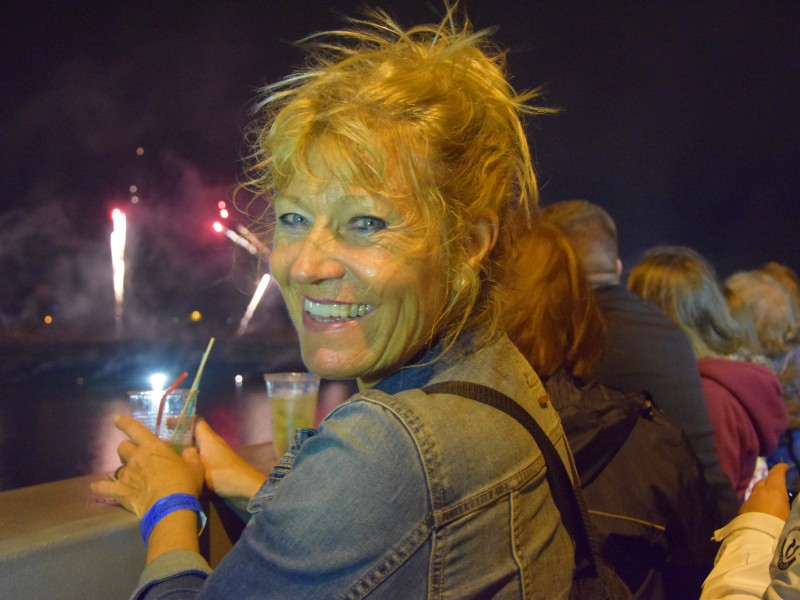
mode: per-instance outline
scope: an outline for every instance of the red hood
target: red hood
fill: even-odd
[[[761,446],[760,454],[765,455],[770,453],[776,448],[779,437],[788,426],[788,414],[782,399],[782,386],[776,375],[770,370],[754,363],[717,358],[705,358],[698,361],[701,377],[708,382],[712,382],[726,389],[738,402],[748,415],[753,424]]]

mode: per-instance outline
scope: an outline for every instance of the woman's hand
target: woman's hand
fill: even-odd
[[[748,512],[761,512],[775,516],[785,521],[788,517],[790,512],[786,482],[786,473],[789,467],[784,463],[779,463],[772,467],[766,477],[756,483],[750,496],[740,509],[740,514]]]
[[[130,439],[122,441],[117,449],[123,465],[118,471],[115,480],[93,482],[91,486],[94,493],[117,500],[120,504],[141,518],[150,506],[162,497],[176,493],[186,493],[199,496],[204,482],[204,469],[195,449],[186,449],[182,456],[178,456],[171,447],[151,433],[145,426],[129,416],[121,415],[114,419],[115,426],[124,432]]]
[[[257,492],[267,477],[239,456],[204,420],[200,420],[197,425],[195,431],[197,450],[191,449],[186,452],[199,451],[199,459],[205,468],[205,475],[207,487],[222,497],[227,498],[242,498],[249,499]]]

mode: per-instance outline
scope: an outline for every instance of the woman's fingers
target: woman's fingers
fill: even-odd
[[[751,512],[761,512],[772,515],[784,520],[788,517],[790,509],[786,485],[786,473],[788,466],[784,464],[780,464],[773,466],[765,478],[756,483],[750,496],[740,508],[740,514]]]
[[[224,441],[210,426],[204,419],[198,419],[195,429],[195,437],[198,447],[201,451],[205,444],[219,442],[227,445]]]
[[[132,455],[139,446],[130,440],[124,440],[118,445],[117,452],[123,465],[128,463]]]
[[[787,489],[786,478],[786,474],[789,468],[789,465],[785,463],[778,463],[769,470],[767,477],[763,479],[764,485],[773,488],[775,488],[785,494]]]
[[[140,444],[154,441],[158,439],[155,435],[148,430],[144,425],[135,419],[127,415],[117,415],[114,419],[115,426],[122,431],[132,440],[137,444]]]

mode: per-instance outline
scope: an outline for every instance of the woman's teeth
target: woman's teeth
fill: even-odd
[[[370,304],[327,303],[315,302],[304,298],[304,310],[315,319],[320,320],[347,320],[362,317],[372,312],[373,308]]]

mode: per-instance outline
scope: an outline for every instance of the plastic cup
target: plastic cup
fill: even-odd
[[[293,373],[273,373],[264,375],[271,411],[273,446],[275,457],[281,457],[288,449],[290,440],[292,440],[297,429],[314,427],[315,421],[320,377],[309,373]]]
[[[142,423],[153,433],[162,440],[166,442],[179,454],[186,448],[192,446],[194,441],[194,428],[197,418],[195,410],[197,402],[192,402],[188,410],[184,409],[189,398],[190,389],[176,389],[167,395],[160,423],[157,426],[160,401],[163,395],[163,391],[137,390],[128,392],[132,417]]]

